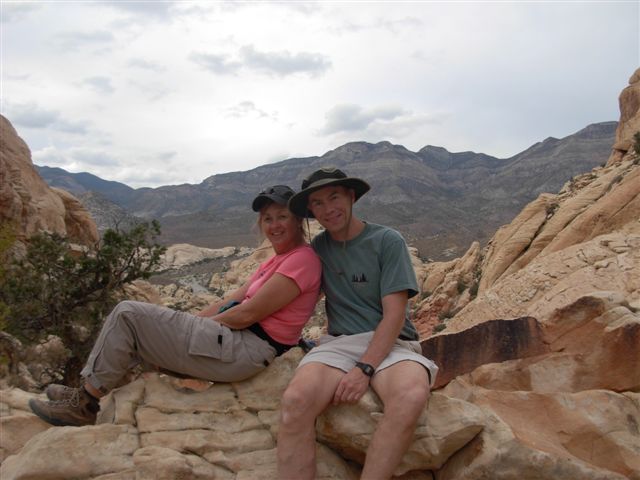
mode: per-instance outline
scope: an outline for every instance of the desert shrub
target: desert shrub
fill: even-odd
[[[140,278],[148,278],[159,263],[164,248],[155,242],[160,233],[160,225],[156,221],[137,225],[128,231],[107,230],[98,244],[91,248],[73,247],[67,239],[57,234],[41,233],[29,239],[25,257],[4,262],[4,275],[0,275],[0,304],[7,306],[3,328],[27,345],[37,343],[52,334],[60,337],[71,353],[64,370],[65,381],[71,384],[77,383],[82,365],[100,329],[103,317],[112,309],[116,302],[116,297],[124,285]]]
[[[3,223],[0,227],[0,286],[3,285],[7,275],[7,270],[6,266],[9,256],[9,250],[15,241],[15,237],[12,226],[8,223]],[[0,330],[5,330],[9,309],[5,302],[2,299],[2,295],[0,295]]]
[[[479,288],[479,283],[476,281],[474,281],[471,286],[469,290],[471,298],[475,298],[477,295]]]
[[[446,327],[446,323],[442,323],[435,325],[433,329],[433,333],[437,333],[444,330]]]

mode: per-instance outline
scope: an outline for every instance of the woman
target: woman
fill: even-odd
[[[222,300],[195,315],[141,302],[125,301],[117,305],[107,318],[83,370],[84,384],[80,389],[51,384],[46,391],[49,401],[31,399],[29,404],[34,413],[50,424],[76,426],[94,424],[99,407],[99,398],[115,387],[132,367],[141,362],[192,377],[226,382],[243,380],[261,371],[278,355],[297,344],[303,327],[311,315],[319,295],[321,271],[320,261],[304,238],[302,220],[288,210],[287,201],[294,193],[288,186],[277,185],[263,191],[253,200],[252,209],[259,214],[258,223],[263,234],[271,242],[276,255],[262,264],[245,284]]]

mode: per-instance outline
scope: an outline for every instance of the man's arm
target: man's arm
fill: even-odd
[[[376,369],[391,350],[404,324],[406,308],[408,297],[407,290],[385,295],[382,299],[383,318],[376,329],[371,342],[360,361],[371,365]],[[355,403],[363,396],[369,385],[370,378],[359,368],[355,367],[345,375],[338,386],[334,395],[333,404],[344,402]]]

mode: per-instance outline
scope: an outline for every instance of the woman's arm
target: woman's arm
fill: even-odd
[[[234,329],[241,329],[259,321],[287,305],[297,297],[302,292],[294,280],[280,273],[274,273],[272,277],[263,284],[253,297],[232,308],[214,316],[213,319]]]
[[[222,306],[227,304],[232,301],[242,302],[246,295],[246,293],[249,287],[249,283],[248,282],[243,285],[226,296],[221,300],[212,304],[205,308],[201,311],[196,314],[196,316],[205,317],[212,317],[216,315]]]

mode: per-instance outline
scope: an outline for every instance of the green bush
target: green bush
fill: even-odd
[[[437,333],[444,330],[445,329],[447,325],[445,323],[441,323],[436,325],[435,325],[433,329],[433,333]]]
[[[99,244],[87,249],[73,248],[68,240],[56,234],[41,233],[29,239],[26,255],[20,259],[4,262],[0,275],[0,305],[6,308],[3,329],[28,345],[39,342],[51,334],[59,336],[71,353],[64,372],[65,380],[71,384],[77,383],[82,365],[101,327],[102,319],[115,305],[117,295],[124,285],[140,278],[148,278],[158,264],[165,249],[154,241],[161,232],[158,222],[138,224],[129,231],[106,230]]]

